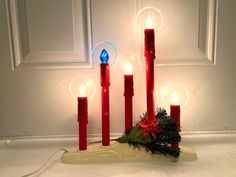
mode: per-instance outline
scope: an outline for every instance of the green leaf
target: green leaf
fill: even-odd
[[[142,132],[142,128],[138,126],[137,126],[133,127],[133,128],[129,134],[128,136],[131,141],[133,141],[138,138],[141,134]]]
[[[127,135],[122,136],[116,139],[117,142],[122,143],[134,142],[144,144],[152,142],[152,139],[150,135],[149,135],[145,137],[143,137],[142,132],[142,128],[138,126],[136,126],[132,128],[131,132]]]
[[[122,143],[128,143],[129,140],[128,135],[123,135],[125,136],[122,136],[116,139],[117,142]]]
[[[138,126],[135,126],[131,131],[129,135],[128,134],[129,138],[130,141],[139,143],[144,144],[152,142],[152,139],[150,135],[149,135],[145,137],[143,137],[142,132],[142,128]]]

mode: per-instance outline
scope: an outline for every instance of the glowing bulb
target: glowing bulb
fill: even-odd
[[[174,91],[171,97],[172,105],[178,105],[179,103],[179,97],[177,93],[175,92],[177,91]]]
[[[153,28],[153,24],[152,17],[149,15],[146,20],[146,21],[145,25],[146,29],[152,29]]]
[[[100,55],[100,59],[103,64],[104,64],[108,63],[109,57],[108,52],[105,50],[107,49],[103,49]]]
[[[77,96],[82,97],[87,97],[87,88],[85,84],[81,84],[79,88],[79,95]]]
[[[127,75],[132,75],[133,73],[133,67],[131,63],[129,62],[128,62],[124,64],[124,74]]]

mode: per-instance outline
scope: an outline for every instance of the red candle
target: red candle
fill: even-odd
[[[110,144],[110,119],[109,100],[109,95],[110,77],[109,62],[108,64],[109,55],[105,49],[103,49],[100,56],[100,59],[102,63],[100,65],[100,70],[101,88],[101,92],[102,100],[101,98],[102,110],[102,145],[105,146],[109,146]]]
[[[155,50],[155,38],[154,29],[151,27],[152,25],[151,17],[149,15],[147,21],[146,27],[147,26],[145,30],[144,29],[145,41],[145,52],[144,50],[146,61],[146,84],[147,110],[147,117],[151,119],[154,119],[155,117],[155,111],[154,92],[154,68]]]
[[[80,88],[80,93],[77,99],[78,101],[78,115],[79,133],[79,150],[86,150],[87,148],[87,133],[88,115],[88,105],[86,93],[86,87],[83,83]]]
[[[124,84],[124,88],[125,106],[125,133],[129,133],[132,128],[133,122],[133,111],[132,98],[134,94],[133,83],[132,65],[131,63],[127,63],[125,66]]]
[[[176,92],[174,92],[172,96],[172,104],[170,106],[170,116],[175,120],[177,128],[178,133],[179,132],[181,131],[180,126],[180,105],[178,103],[179,98]],[[172,142],[171,146],[176,149],[179,148],[179,143],[177,142],[173,143]]]

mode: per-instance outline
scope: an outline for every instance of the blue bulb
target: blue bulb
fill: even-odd
[[[108,52],[105,50],[107,49],[103,49],[100,55],[100,59],[103,64],[104,64],[108,63],[109,57]]]

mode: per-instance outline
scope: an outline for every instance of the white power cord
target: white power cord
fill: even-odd
[[[33,175],[34,174],[35,174],[44,168],[52,157],[58,152],[60,151],[64,151],[64,153],[69,151],[68,150],[61,148],[59,149],[58,149],[51,155],[50,156],[39,168],[34,171],[29,173],[22,176],[20,177],[28,177]]]
[[[22,176],[20,177],[29,177],[35,174],[43,169],[47,164],[52,157],[54,157],[55,154],[60,151],[64,151],[64,153],[68,152],[69,151],[63,148],[59,148],[61,149],[58,149],[53,153],[49,157],[39,168],[34,171],[29,173]],[[88,144],[93,144],[100,143],[103,141],[93,141],[95,142],[91,142]],[[117,139],[113,138],[115,139],[111,139],[110,141],[114,141]]]

